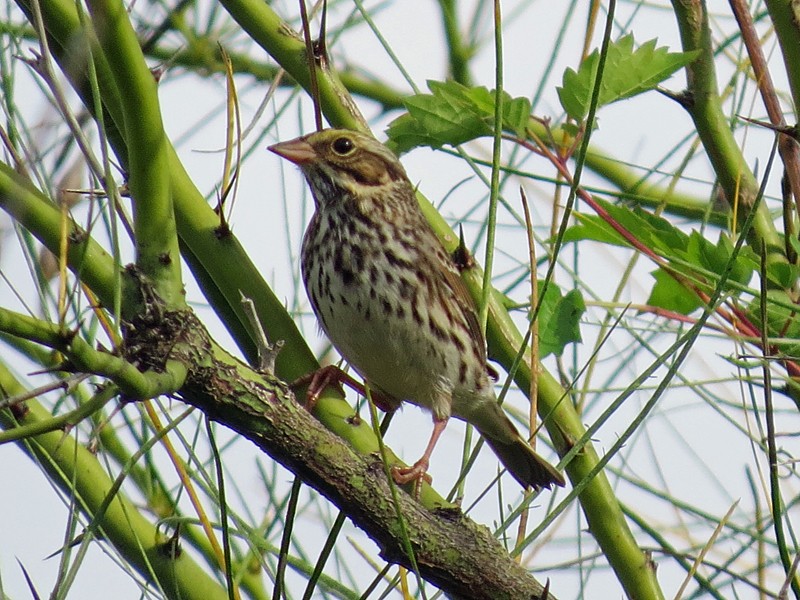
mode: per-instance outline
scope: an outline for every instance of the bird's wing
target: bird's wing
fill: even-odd
[[[441,268],[434,270],[440,276],[443,287],[450,292],[466,322],[470,333],[470,337],[475,341],[479,349],[481,361],[486,363],[486,344],[480,326],[476,306],[468,290],[457,269],[444,248],[442,246],[441,253],[436,253],[437,261],[441,263]]]

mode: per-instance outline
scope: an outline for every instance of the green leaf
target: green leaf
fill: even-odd
[[[598,107],[631,97],[655,88],[677,71],[697,58],[700,51],[672,53],[665,47],[656,48],[656,39],[651,40],[634,50],[634,38],[632,34],[628,34],[609,46],[599,92]],[[595,50],[581,64],[577,72],[568,68],[564,73],[561,86],[557,90],[563,108],[570,117],[577,121],[583,121],[588,113],[600,58],[599,50]]]
[[[539,326],[539,348],[540,358],[544,358],[550,354],[561,355],[566,345],[573,342],[578,342],[582,340],[580,333],[580,320],[586,309],[582,296],[577,290],[572,290],[563,296],[559,287],[551,282],[543,297],[540,291],[538,320]],[[544,289],[544,280],[539,280],[539,291]]]
[[[796,254],[800,255],[800,240],[798,240],[796,236],[790,235],[788,238],[791,247]],[[780,236],[785,240],[785,236]]]
[[[573,215],[577,222],[575,225],[568,227],[562,239],[564,243],[574,242],[584,240],[591,240],[614,245],[626,247],[630,247],[629,243],[614,229],[604,220],[598,216],[575,212]],[[555,239],[548,240],[552,243]]]
[[[767,275],[768,280],[772,283],[783,289],[790,289],[795,286],[800,276],[800,268],[796,265],[777,262],[768,266]]]
[[[508,94],[504,94],[503,109],[503,129],[514,133],[518,138],[526,138],[526,131],[530,118],[532,108],[530,102],[527,98],[523,97],[512,98]]]
[[[743,246],[740,250],[732,267],[728,276],[728,280],[745,285],[749,284],[753,274],[758,266],[759,260],[750,246]],[[728,233],[723,231],[720,234],[716,247],[718,252],[721,252],[725,262],[720,263],[717,272],[721,273],[727,266],[733,253],[734,245]]]
[[[674,255],[676,251],[687,246],[687,236],[665,219],[639,208],[631,209],[625,206],[619,206],[596,198],[596,201],[612,220],[629,232],[638,240],[658,253],[669,256]],[[578,225],[568,228],[563,241],[577,241],[581,239],[591,239],[620,246],[631,247],[630,243],[605,219],[599,216],[574,213],[575,218],[579,221]]]
[[[651,291],[647,304],[681,314],[688,315],[703,304],[695,292],[689,290],[663,269],[659,268],[651,273],[656,282]]]
[[[607,213],[606,219],[596,215],[575,214],[578,223],[566,230],[564,242],[591,240],[624,247],[631,247],[630,243],[618,233],[611,223],[618,223],[644,246],[670,261],[672,268],[682,273],[691,281],[697,282],[701,287],[712,286],[718,275],[728,269],[734,246],[727,232],[721,232],[716,244],[695,231],[688,235],[663,218],[638,208],[633,210],[597,199],[599,209]],[[653,273],[656,282],[648,301],[651,305],[686,314],[696,309],[701,302],[691,289],[686,289],[666,272],[659,269]],[[747,286],[758,267],[758,258],[750,248],[743,246],[730,270],[727,288],[732,288],[734,283]],[[770,266],[769,277],[772,283],[781,283],[782,287],[789,288],[800,274],[798,267],[778,263]]]
[[[389,146],[399,154],[419,146],[441,147],[445,145],[458,145],[477,138],[493,134],[495,115],[495,92],[483,87],[467,87],[452,81],[446,82],[428,81],[428,87],[431,93],[411,96],[404,100],[408,112],[391,122],[388,129]],[[502,129],[520,137],[524,136],[530,115],[531,107],[527,98],[513,98],[503,91],[503,104]]]
[[[766,309],[767,319],[766,329],[770,338],[781,338],[787,341],[779,341],[771,340],[771,344],[780,349],[781,353],[794,360],[800,359],[800,343],[793,340],[800,340],[800,319],[798,319],[798,308],[789,294],[782,290],[768,290],[767,295],[767,305]],[[747,308],[747,313],[750,320],[761,330],[765,325],[761,322],[760,307],[760,298],[756,297]]]
[[[734,247],[727,232],[721,232],[716,244],[705,238],[698,231],[693,231],[689,236],[685,251],[681,253],[685,260],[710,273],[719,274],[727,269],[733,253]],[[731,267],[728,277],[729,281],[747,285],[750,281],[758,263],[757,258],[750,248],[742,247],[734,263]]]
[[[425,130],[409,113],[405,113],[391,122],[387,131],[389,138],[385,145],[398,155],[417,147],[430,146],[434,147],[431,138]]]

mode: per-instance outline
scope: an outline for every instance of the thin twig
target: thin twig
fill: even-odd
[[[279,340],[272,344],[269,341],[263,328],[254,304],[252,300],[244,295],[240,289],[241,302],[246,317],[251,327],[251,330],[255,338],[254,340],[257,350],[257,357],[258,361],[257,368],[259,372],[269,374],[274,374],[276,359],[284,343],[283,340]]]
[[[795,576],[790,576],[792,568],[786,536],[783,527],[784,504],[781,495],[775,432],[774,411],[772,399],[772,386],[770,360],[764,355],[762,365],[764,388],[765,418],[767,434],[766,439],[769,464],[770,500],[775,539],[781,561],[795,595],[800,597],[800,584]],[[766,249],[762,241],[761,254],[760,295],[759,304],[762,334],[762,349],[769,348],[767,305],[768,301],[767,292],[767,278]]]
[[[305,4],[305,0],[299,0],[301,18],[306,50],[306,57],[309,71],[310,85],[310,93],[314,103],[315,123],[317,131],[321,131],[323,128],[319,89],[316,68],[317,62],[315,57],[314,42],[311,37],[309,19],[307,9]]]
[[[529,329],[531,341],[530,364],[529,411],[529,438],[531,446],[535,448],[536,439],[538,400],[539,362],[539,321],[537,317],[538,310],[538,286],[536,266],[537,265],[532,221],[527,198],[524,189],[520,185],[520,197],[526,224],[526,231],[529,253],[531,298],[530,303],[530,322]],[[516,543],[516,548],[524,540],[528,522],[529,510],[527,504],[520,514]],[[525,496],[531,495],[531,489],[525,489]],[[516,560],[521,561],[521,553],[516,556]]]

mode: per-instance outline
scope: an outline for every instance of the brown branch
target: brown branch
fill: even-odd
[[[742,35],[754,73],[757,85],[768,114],[771,123],[776,129],[785,128],[786,124],[780,104],[756,30],[746,2],[742,0],[728,0],[733,11]],[[797,141],[792,137],[784,133],[779,133],[778,144],[778,150],[785,167],[786,177],[796,204],[796,209],[800,215],[800,154]]]

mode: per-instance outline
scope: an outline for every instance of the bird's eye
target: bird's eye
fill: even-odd
[[[355,148],[355,144],[350,138],[346,137],[339,137],[333,142],[332,147],[337,154],[341,156],[345,156],[353,152]]]

